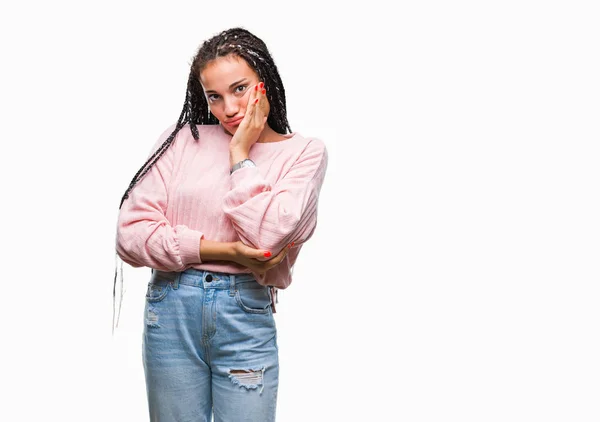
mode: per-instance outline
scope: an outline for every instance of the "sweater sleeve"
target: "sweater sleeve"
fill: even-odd
[[[328,160],[327,148],[321,140],[312,140],[284,176],[274,184],[269,183],[261,174],[258,167],[244,167],[231,174],[231,189],[225,196],[223,202],[223,211],[228,217],[243,243],[254,248],[270,250],[274,256],[292,241],[298,246],[305,242],[312,236],[317,224],[318,199],[326,171]]]
[[[200,252],[200,241],[205,236],[202,232],[191,229],[184,225],[171,225],[165,215],[168,202],[168,188],[173,170],[174,156],[178,141],[183,142],[181,129],[173,141],[164,153],[146,174],[134,187],[129,194],[129,198],[124,201],[119,212],[117,230],[116,251],[123,261],[134,267],[140,267],[145,266],[163,271],[184,271],[190,264],[201,263]],[[164,132],[154,146],[150,155],[159,148],[176,127],[173,125]]]

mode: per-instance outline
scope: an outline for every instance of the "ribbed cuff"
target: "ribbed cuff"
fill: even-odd
[[[257,176],[260,181],[261,176],[259,172],[258,167],[243,167],[231,173],[231,187],[234,188],[241,184],[244,180],[246,183],[250,180],[257,178]]]
[[[179,242],[180,250],[180,255],[184,265],[203,263],[200,256],[200,245],[201,239],[205,236],[202,232],[194,230],[189,229],[180,234]]]
[[[223,209],[226,214],[235,208],[244,203],[251,198],[263,192],[271,191],[271,186],[261,175],[257,167],[244,167],[234,172],[231,176],[231,190],[223,197]]]

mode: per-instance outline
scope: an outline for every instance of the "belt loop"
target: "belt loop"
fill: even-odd
[[[174,290],[178,289],[179,285],[180,278],[182,273],[177,271],[172,285]]]
[[[230,274],[229,277],[230,277],[229,292],[229,296],[233,297],[234,296],[236,291],[235,274]]]

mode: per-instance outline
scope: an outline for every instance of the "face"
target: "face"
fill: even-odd
[[[209,62],[200,75],[200,81],[211,112],[218,119],[225,130],[231,135],[235,133],[246,111],[251,91],[261,81],[255,71],[242,59],[234,55],[230,55],[223,57],[219,57]],[[263,110],[267,116],[270,108],[267,100]],[[232,119],[237,121],[229,123]]]

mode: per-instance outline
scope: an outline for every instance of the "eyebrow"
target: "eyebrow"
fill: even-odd
[[[229,89],[230,89],[239,84],[245,81],[247,81],[247,78],[243,78],[229,85]],[[205,90],[205,93],[216,93],[216,91],[212,90]]]

